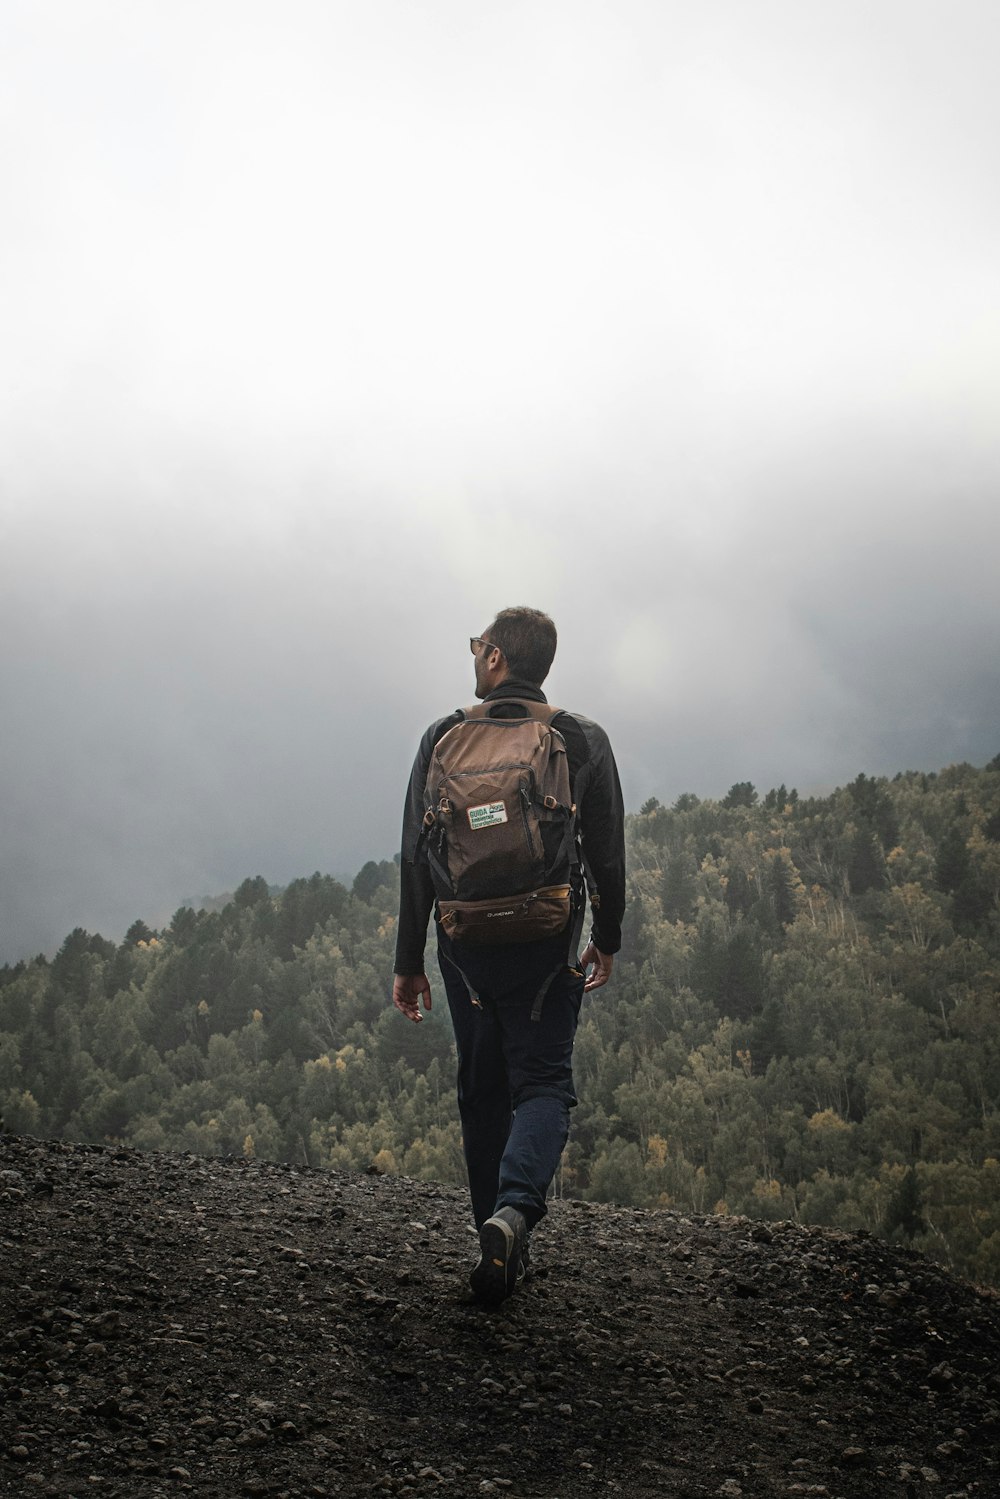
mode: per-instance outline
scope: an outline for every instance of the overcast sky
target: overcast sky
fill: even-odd
[[[615,742],[629,808],[649,797],[721,796],[736,779],[825,791],[856,776],[987,761],[1000,750],[1000,254],[998,8],[993,0],[564,0],[365,0],[1,1],[0,52],[0,961],[52,949],[77,924],[119,939],[135,916],[161,924],[184,899],[221,891],[258,872],[278,883],[319,869],[343,876],[396,851],[403,784],[424,723],[472,697],[468,638],[512,602],[548,608],[562,632],[549,698],[602,720]]]

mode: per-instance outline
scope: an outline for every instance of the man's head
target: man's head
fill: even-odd
[[[541,611],[526,607],[515,607],[501,611],[481,637],[475,650],[476,694],[481,698],[510,677],[539,687],[545,679],[554,658],[557,642],[556,628],[551,618]]]

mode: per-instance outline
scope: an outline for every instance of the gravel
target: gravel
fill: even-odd
[[[183,1157],[0,1136],[0,1495],[84,1496],[475,1496],[669,1495],[681,1499],[784,1495],[949,1499],[1000,1494],[1000,1301],[914,1254],[866,1236],[736,1219],[557,1202],[533,1240],[531,1276],[510,1303],[485,1311],[469,1299],[465,1278],[477,1255],[463,1192],[383,1175],[351,1176],[250,1160]]]

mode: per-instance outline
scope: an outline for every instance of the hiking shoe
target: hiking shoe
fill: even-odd
[[[484,1223],[479,1234],[481,1250],[480,1261],[470,1274],[470,1285],[475,1298],[490,1304],[498,1304],[511,1295],[524,1275],[524,1253],[527,1237],[526,1218],[514,1207],[504,1207]]]

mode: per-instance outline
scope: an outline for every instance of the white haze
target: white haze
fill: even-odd
[[[178,3],[162,6],[39,0],[0,11],[0,675],[0,961],[51,948],[76,924],[119,938],[135,916],[162,923],[183,898],[226,889],[255,872],[275,882],[393,855],[403,783],[422,726],[472,693],[467,638],[508,602],[549,608],[562,633],[549,696],[603,720],[616,743],[629,807],[689,790],[717,797],[736,779],[825,790],[856,775],[988,760],[1000,749],[998,514],[1000,375],[997,11],[991,3],[544,3]]]

